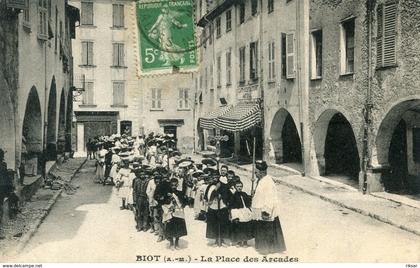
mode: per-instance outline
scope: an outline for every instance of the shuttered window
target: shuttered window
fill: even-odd
[[[113,27],[124,27],[124,5],[122,4],[113,4]]]
[[[245,82],[245,47],[241,47],[239,51],[239,72],[240,76],[239,78],[239,82]]]
[[[227,32],[231,31],[232,27],[232,23],[231,18],[232,20],[232,10],[228,10],[227,12],[226,10],[226,32]]]
[[[113,104],[116,105],[124,105],[125,103],[125,86],[124,82],[113,82]]]
[[[276,42],[272,41],[268,43],[268,80],[270,81],[274,80],[276,75],[275,74],[275,43]]]
[[[89,41],[82,41],[82,65],[88,66],[92,66],[93,64],[93,42]]]
[[[81,24],[84,25],[93,25],[93,2],[82,2],[81,5]]]
[[[221,87],[221,57],[220,54],[217,58],[216,65],[217,63],[217,87]]]
[[[48,24],[47,7],[48,9],[46,0],[39,0],[38,11],[39,22],[38,27],[38,35],[42,37],[48,37]]]
[[[231,50],[229,49],[226,53],[226,85],[231,85]]]
[[[258,78],[258,42],[253,42],[251,43],[250,44],[250,79],[253,80],[257,80]]]
[[[293,78],[295,78],[295,48],[294,33],[290,33],[286,35],[286,76],[288,79]]]
[[[83,104],[90,105],[94,104],[94,83],[92,82],[85,82],[85,90],[83,93]]]
[[[30,23],[30,5],[29,0],[25,0],[25,9],[23,11],[23,22],[27,24],[28,26]]]
[[[181,88],[177,91],[179,91],[178,102],[178,109],[189,109],[189,89],[185,88]]]
[[[113,66],[123,67],[125,66],[124,55],[125,55],[124,50],[124,44],[122,43],[114,43],[113,46]]]
[[[396,65],[396,37],[397,5],[394,0],[388,0],[383,4],[379,4],[377,8],[377,67],[387,67]]]
[[[221,17],[217,17],[219,18],[216,18],[216,38],[220,38],[221,36]]]
[[[245,14],[246,8],[245,10],[245,5],[244,3],[240,3],[239,10],[239,24],[240,24],[244,23],[245,19]]]
[[[322,30],[312,31],[311,38],[312,42],[311,43],[311,79],[318,79],[322,77]]]
[[[158,88],[155,88],[151,89],[152,96],[151,101],[152,99],[152,109],[160,109],[162,108],[161,103],[161,92],[162,90]]]

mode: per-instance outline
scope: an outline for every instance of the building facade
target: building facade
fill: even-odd
[[[153,132],[157,133],[170,132],[176,134],[181,150],[192,151],[193,145],[193,113],[192,104],[194,96],[191,86],[191,74],[145,75],[139,72],[140,65],[138,35],[136,12],[136,1],[129,0],[123,1],[95,1],[73,0],[72,4],[81,9],[81,23],[77,30],[77,39],[73,41],[75,64],[75,85],[82,92],[74,103],[76,136],[75,151],[78,156],[86,155],[86,142],[95,136],[116,134],[141,135]]]
[[[72,103],[72,54],[71,39],[75,37],[75,24],[78,19],[79,14],[77,9],[71,6],[65,1],[42,1],[38,2],[28,1],[22,6],[11,1],[6,4],[3,0],[1,4],[3,21],[1,31],[3,44],[1,89],[4,94],[2,98],[2,135],[1,148],[7,151],[5,159],[10,169],[17,170],[21,165],[25,166],[26,176],[40,173],[40,158],[47,160],[54,160],[58,151],[60,153],[70,150]]]
[[[271,163],[291,167],[309,176],[324,176],[352,185],[363,192],[388,191],[418,192],[420,180],[419,169],[418,93],[418,53],[416,38],[419,25],[416,13],[411,11],[419,9],[417,1],[390,0],[376,1],[295,1],[250,0],[246,1],[197,1],[197,22],[203,29],[205,40],[200,49],[203,56],[196,82],[200,98],[204,103],[197,102],[197,145],[199,149],[212,149],[207,140],[212,134],[224,132],[227,108],[212,106],[213,88],[217,88],[210,79],[218,80],[218,56],[232,47],[233,76],[231,91],[221,83],[220,94],[235,106],[241,103],[244,95],[263,99],[262,157]],[[233,41],[223,30],[227,10],[232,10],[232,25]],[[253,59],[251,51],[254,41],[258,41],[257,60]],[[238,134],[228,129],[234,138],[247,132],[240,130]],[[258,71],[257,82],[253,84],[254,66]],[[222,142],[222,151],[229,146]],[[234,149],[235,153],[242,154],[241,149]],[[228,65],[222,61],[222,71]]]

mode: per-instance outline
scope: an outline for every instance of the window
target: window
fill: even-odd
[[[226,53],[226,85],[231,85],[231,50],[229,49]]]
[[[178,109],[189,109],[189,89],[185,88],[182,88],[177,91],[179,91],[178,104]]]
[[[240,83],[244,83],[245,81],[245,47],[243,47],[239,49],[239,72],[240,76],[239,79]]]
[[[81,5],[81,25],[93,25],[93,2],[82,2]]]
[[[267,10],[268,8],[268,13],[272,13],[274,10],[274,0],[268,0],[268,5]]]
[[[38,36],[42,38],[43,39],[47,39],[48,37],[48,26],[47,7],[47,1],[45,0],[39,0],[38,11],[39,22],[38,27]]]
[[[250,79],[254,81],[258,79],[258,42],[254,42],[250,43]]]
[[[221,56],[219,56],[221,55],[217,56],[217,62],[216,60],[217,68],[217,87],[221,87]]]
[[[354,72],[354,57],[355,39],[354,41],[355,33],[355,18],[344,21],[341,25],[341,38],[340,42],[341,50],[341,74],[350,74]]]
[[[213,66],[211,63],[210,68],[210,88],[214,88],[214,79],[213,75],[214,77],[213,73],[214,75],[213,70]]]
[[[287,67],[286,60],[287,59],[286,52],[286,35],[285,33],[281,33],[281,74],[284,79],[287,75],[287,70],[286,65]]]
[[[29,26],[30,24],[30,4],[29,0],[25,0],[25,9],[23,11],[23,23],[27,25],[25,26]]]
[[[82,65],[89,66],[93,66],[93,42],[91,41],[82,41]]]
[[[151,108],[154,109],[162,109],[161,104],[161,89],[154,88],[150,91],[152,91],[152,103]]]
[[[118,27],[116,28],[124,27],[124,5],[122,4],[113,4],[113,27]]]
[[[233,10],[230,10],[226,11],[226,32],[227,32],[231,31],[232,27],[232,22],[231,24],[232,17],[232,13],[231,11]]]
[[[258,1],[260,0],[251,0],[251,15],[253,16],[257,14],[258,10]]]
[[[244,23],[245,19],[245,3],[241,3],[239,7],[239,22],[240,24]]]
[[[294,33],[288,33],[290,34],[286,34],[286,78],[290,79],[295,78],[295,46]]]
[[[214,107],[214,96],[215,98],[214,93],[214,89],[210,89],[210,107]]]
[[[93,105],[94,103],[94,83],[92,82],[85,82],[85,90],[83,93],[83,104],[88,105]]]
[[[316,30],[318,31],[313,31],[311,35],[311,79],[317,79],[322,77],[322,30]]]
[[[269,81],[273,81],[274,80],[276,75],[275,74],[275,43],[276,42],[272,41],[268,43],[268,79]]]
[[[205,71],[205,89],[207,93],[208,85],[208,70],[206,66]]]
[[[116,105],[124,105],[125,103],[125,86],[124,82],[113,82],[113,104]]]
[[[113,43],[113,66],[116,67],[123,67],[125,66],[124,59],[124,54],[125,56],[124,49],[124,44],[122,43]]]
[[[387,67],[396,65],[396,36],[397,6],[396,2],[392,0],[388,0],[385,4],[379,4],[377,8],[377,23],[378,21],[377,30],[377,67]]]
[[[219,18],[216,18],[216,38],[220,38],[221,34],[221,17],[217,17]]]
[[[211,45],[213,40],[212,41],[213,35],[213,30],[214,30],[210,24],[209,27],[209,45]]]
[[[55,42],[54,49],[55,47],[55,52],[57,52],[57,48],[58,36],[58,9],[56,6],[55,15]]]

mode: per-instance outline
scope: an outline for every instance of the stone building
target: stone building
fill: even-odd
[[[180,150],[191,151],[193,146],[193,112],[192,105],[194,94],[191,89],[191,74],[144,75],[139,72],[140,65],[137,22],[136,13],[136,1],[129,0],[115,1],[110,0],[100,1],[72,0],[72,4],[81,9],[81,23],[77,30],[77,39],[73,41],[75,64],[75,84],[81,93],[74,103],[77,142],[75,148],[77,157],[86,155],[85,145],[88,139],[101,135],[110,135],[116,133],[134,135],[141,135],[152,131],[156,133],[170,132],[176,134]]]
[[[203,43],[201,47],[203,58],[197,83],[201,91],[203,103],[198,105],[200,120],[198,124],[199,141],[202,149],[212,149],[207,140],[215,133],[226,134],[230,137],[229,142],[222,142],[222,156],[229,156],[233,153],[234,158],[240,162],[244,158],[245,162],[249,161],[252,155],[253,140],[255,136],[256,146],[256,157],[260,159],[264,157],[275,163],[282,163],[288,161],[302,163],[299,122],[301,122],[302,114],[300,92],[298,87],[301,67],[304,57],[297,57],[303,52],[296,42],[299,33],[298,27],[303,28],[296,18],[302,12],[303,2],[299,7],[296,1],[270,1],[251,0],[247,1],[220,1],[209,5],[206,1],[197,1],[198,25],[203,27]],[[216,81],[217,99],[214,101],[214,83],[212,79]],[[219,104],[219,97],[227,99],[227,105]],[[236,124],[238,128],[231,128],[231,124]],[[228,61],[228,56],[233,58]],[[219,105],[214,108],[214,103]],[[290,130],[285,132],[283,128]]]
[[[311,0],[311,29],[322,31],[322,78],[311,80],[309,112],[311,116],[311,163],[312,173],[336,177],[343,176],[358,184],[360,189],[370,191],[389,191],[418,192],[420,183],[418,151],[420,147],[418,131],[419,120],[418,113],[418,97],[419,93],[418,68],[419,55],[417,38],[420,25],[417,13],[420,7],[418,1],[396,1],[392,0],[374,1],[321,1]]]
[[[23,161],[26,171],[26,176],[40,174],[40,158],[48,160],[55,160],[57,152],[70,151],[72,104],[72,54],[71,39],[75,37],[75,23],[78,19],[79,14],[77,9],[67,4],[67,1],[25,1],[25,5],[20,5],[21,1],[2,1],[1,5],[2,17],[1,29],[2,55],[1,62],[2,76],[0,80],[2,93],[1,117],[3,121],[1,125],[2,137],[0,146],[7,151],[6,160],[8,167],[14,170],[18,169]]]
[[[197,141],[200,149],[206,149],[210,133],[223,132],[223,121],[227,108],[217,110],[212,105],[212,82],[207,81],[206,76],[217,78],[217,55],[232,47],[233,79],[230,91],[222,85],[219,93],[233,105],[241,102],[242,91],[252,96],[253,89],[247,89],[249,82],[241,83],[241,50],[244,42],[250,44],[258,37],[258,68],[257,97],[263,100],[263,157],[271,163],[291,167],[309,176],[325,176],[351,185],[363,191],[399,191],[418,192],[420,182],[419,170],[418,67],[418,15],[419,1],[400,0],[356,1],[317,0],[291,1],[250,0],[246,1],[197,1],[197,21],[210,35],[202,34],[207,41],[203,45],[200,52],[203,56],[196,82],[202,105],[198,101]],[[224,31],[217,39],[219,25],[224,25],[226,11],[232,9],[234,41]],[[253,75],[249,68],[253,63],[245,47],[245,76]],[[222,144],[222,151],[230,145]],[[242,154],[241,149],[235,149],[237,153]],[[227,66],[222,62],[222,70]]]

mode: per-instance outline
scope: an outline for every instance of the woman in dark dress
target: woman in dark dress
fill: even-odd
[[[163,219],[164,223],[165,237],[169,240],[170,244],[170,248],[179,249],[179,238],[187,235],[187,231],[184,212],[184,208],[187,201],[185,196],[182,192],[177,190],[178,184],[178,180],[174,178],[170,181],[171,188],[166,195],[167,197],[162,206],[164,212]]]
[[[248,247],[247,241],[254,238],[253,231],[252,221],[250,218],[245,220],[244,215],[240,215],[232,212],[239,212],[245,210],[246,214],[249,215],[251,214],[250,206],[251,208],[251,198],[249,195],[242,191],[243,185],[242,181],[236,181],[234,186],[236,191],[232,196],[230,202],[229,207],[231,214],[231,219],[232,223],[231,228],[231,238],[232,242],[241,247]]]

